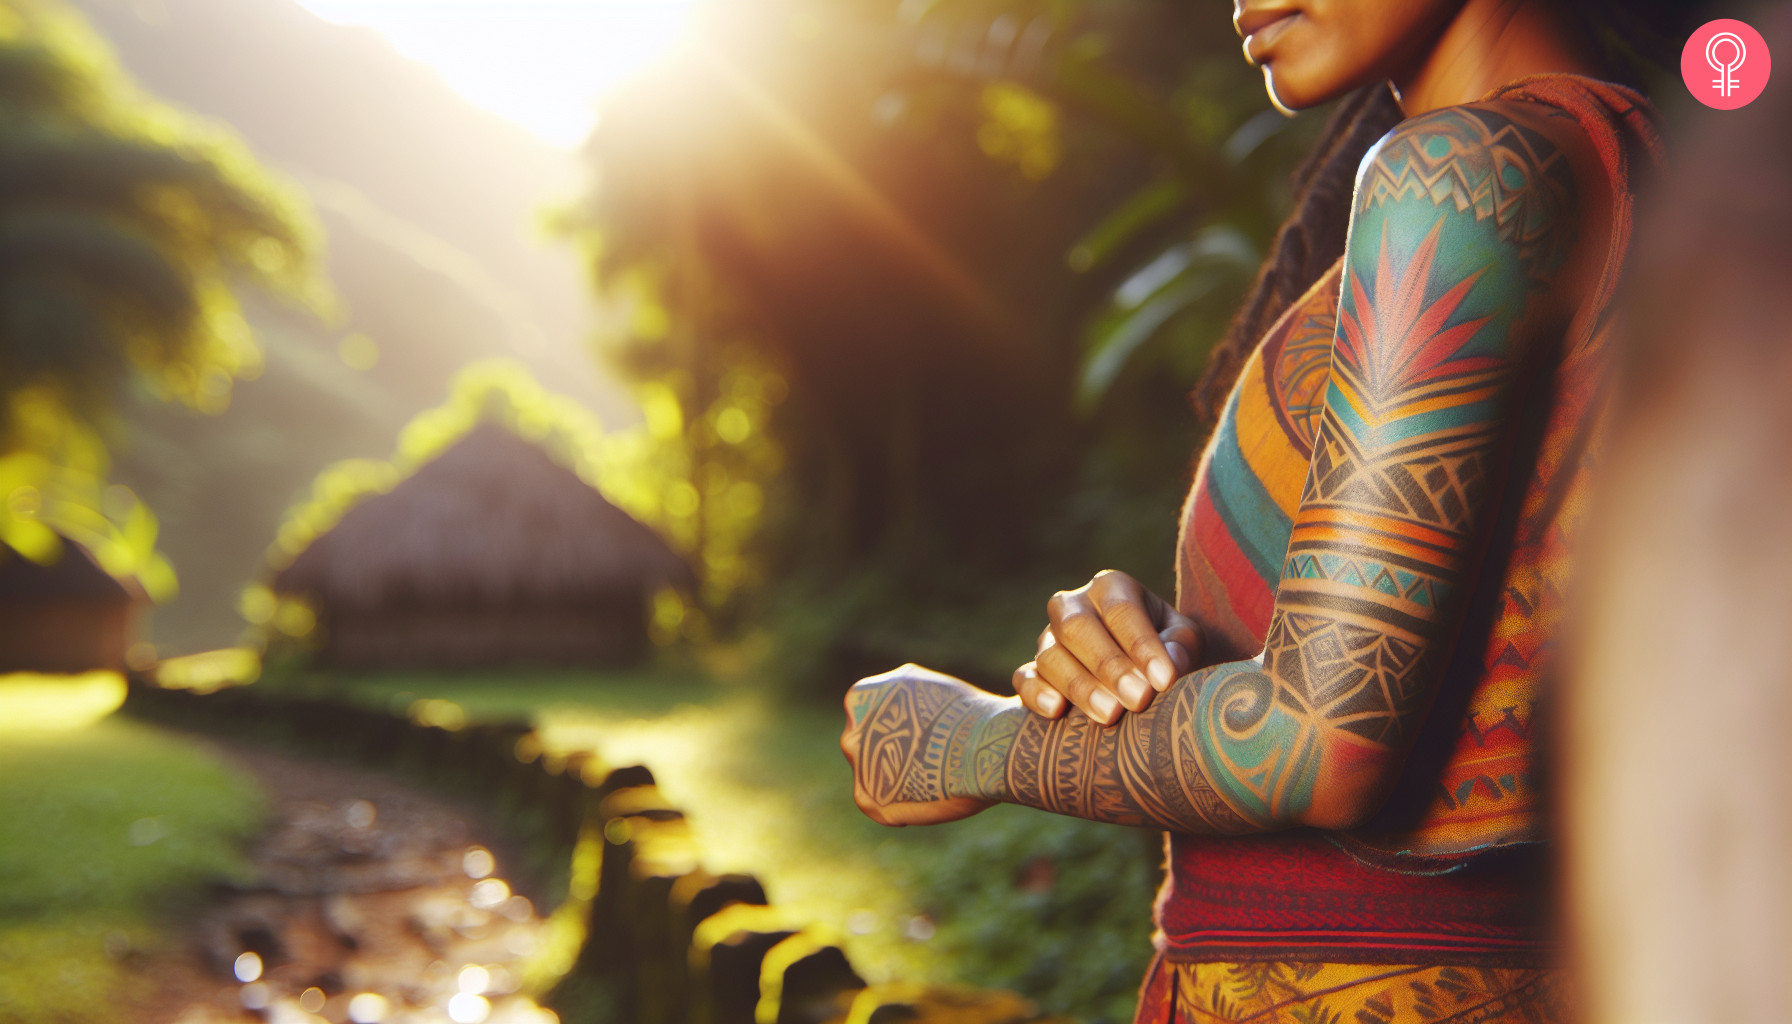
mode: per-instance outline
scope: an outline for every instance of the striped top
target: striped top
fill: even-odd
[[[1556,107],[1581,123],[1614,183],[1613,246],[1591,311],[1548,357],[1531,386],[1499,498],[1501,512],[1438,698],[1389,806],[1369,827],[1330,837],[1362,859],[1430,870],[1480,850],[1537,840],[1538,781],[1533,770],[1532,713],[1549,667],[1574,536],[1584,513],[1589,461],[1599,445],[1607,372],[1607,310],[1629,241],[1632,169],[1656,160],[1660,146],[1653,108],[1632,90],[1579,76],[1544,74],[1497,90],[1487,99],[1528,100]],[[1262,650],[1279,579],[1302,576],[1300,544],[1290,536],[1310,463],[1331,368],[1342,260],[1284,313],[1248,360],[1201,461],[1185,509],[1178,564],[1178,605],[1207,631],[1209,661],[1252,658]],[[1378,575],[1365,584],[1422,604],[1436,599],[1437,583],[1391,564],[1368,567]]]
[[[1613,186],[1611,254],[1589,306],[1524,386],[1509,461],[1483,498],[1499,502],[1495,525],[1434,703],[1385,808],[1366,826],[1346,832],[1294,831],[1228,838],[1171,835],[1168,877],[1157,907],[1160,946],[1169,960],[1184,962],[1282,960],[1336,963],[1548,963],[1552,943],[1533,741],[1533,713],[1549,672],[1575,536],[1585,512],[1590,465],[1600,445],[1609,366],[1607,314],[1629,242],[1633,170],[1658,160],[1660,145],[1654,110],[1634,91],[1580,76],[1544,75],[1518,81],[1486,97],[1546,103],[1583,127]],[[1343,572],[1342,566],[1302,566],[1303,546],[1292,534],[1331,375],[1342,259],[1283,314],[1247,361],[1200,463],[1184,511],[1178,562],[1178,606],[1205,629],[1207,661],[1252,659],[1263,650],[1280,579]],[[1437,583],[1385,559],[1363,583],[1412,602],[1435,602]]]

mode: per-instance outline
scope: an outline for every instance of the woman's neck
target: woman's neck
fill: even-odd
[[[1598,76],[1599,69],[1577,27],[1550,0],[1466,0],[1456,16],[1448,23],[1424,59],[1409,73],[1392,80],[1405,115],[1411,116],[1444,107],[1474,102],[1496,87],[1528,75],[1551,72],[1566,72]]]

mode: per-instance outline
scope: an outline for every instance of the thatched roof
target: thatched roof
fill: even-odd
[[[692,582],[691,569],[651,530],[625,513],[536,445],[490,423],[480,425],[389,492],[368,499],[348,511],[333,529],[315,539],[274,581],[275,591],[309,595],[332,608],[374,608],[394,603],[463,604],[527,604],[570,601],[667,584],[685,586]]]
[[[0,544],[0,601],[80,601],[124,604],[143,599],[141,588],[132,581],[121,581],[104,571],[82,546],[65,539],[58,559],[49,566],[42,566],[25,558],[5,545]]]

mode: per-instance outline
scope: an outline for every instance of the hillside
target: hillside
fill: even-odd
[[[429,69],[401,57],[373,32],[328,24],[288,0],[74,0],[144,89],[194,113],[227,123],[266,163],[307,190],[328,235],[328,268],[344,309],[331,324],[251,299],[249,313],[267,360],[260,379],[239,383],[228,413],[204,418],[144,403],[130,414],[118,443],[119,477],[138,490],[163,519],[163,548],[181,576],[182,596],[156,612],[152,637],[167,653],[230,643],[243,625],[234,612],[235,595],[255,573],[281,514],[326,464],[345,457],[388,455],[400,426],[420,409],[440,402],[451,374],[471,360],[505,355],[522,361],[550,386],[590,405],[610,425],[636,416],[621,390],[604,378],[584,345],[593,311],[573,251],[538,236],[541,212],[577,187],[576,159],[462,100]],[[359,334],[373,341],[346,354],[341,341]]]

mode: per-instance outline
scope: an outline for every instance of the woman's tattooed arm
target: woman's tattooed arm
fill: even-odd
[[[1536,299],[1559,274],[1573,240],[1574,183],[1565,154],[1543,133],[1492,105],[1440,110],[1402,123],[1366,157],[1355,197],[1329,385],[1312,461],[1284,561],[1264,651],[1257,659],[1207,667],[1176,682],[1148,708],[1104,729],[1077,711],[1051,721],[942,677],[895,673],[855,688],[861,790],[913,804],[955,797],[1018,803],[1096,820],[1222,835],[1305,824],[1342,828],[1366,817],[1396,774],[1439,680],[1492,513],[1515,384],[1531,342],[1557,314]]]
[[[864,793],[878,806],[931,803],[955,797],[1022,804],[1089,819],[1183,831],[1236,833],[1253,830],[1251,824],[1234,813],[1209,785],[1192,746],[1202,680],[1231,666],[1223,666],[1179,680],[1146,711],[1126,716],[1116,727],[1101,727],[1077,709],[1054,721],[1035,716],[1013,699],[997,699],[959,681],[910,667],[864,681],[848,697],[848,714],[858,729],[855,761]]]

